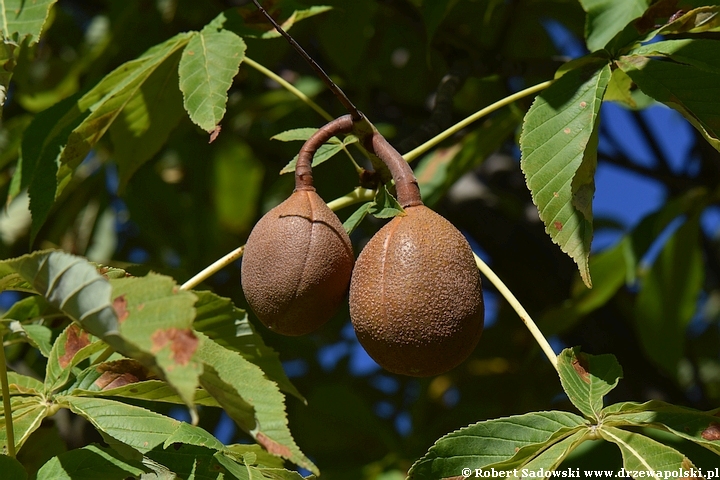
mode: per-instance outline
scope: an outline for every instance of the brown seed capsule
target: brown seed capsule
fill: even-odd
[[[268,328],[285,335],[302,335],[314,331],[329,320],[345,297],[354,263],[354,257],[350,240],[337,217],[314,191],[305,190],[294,192],[287,200],[267,213],[255,226],[248,239],[242,262],[242,287],[249,304],[257,316]]]
[[[469,244],[459,231],[443,217],[422,205],[405,208],[406,215],[396,217],[373,236],[357,259],[350,286],[350,315],[359,341],[371,357],[390,372],[419,377],[437,375],[452,369],[468,357],[477,345],[483,329],[484,315],[481,282]]]
[[[351,131],[353,127],[352,119],[345,115],[320,128],[302,147],[298,156],[295,174],[296,188],[291,196],[260,219],[251,232],[244,251],[241,274],[243,291],[250,306],[260,320],[269,328],[281,334],[297,336],[312,332],[330,319],[346,295],[354,262],[354,256],[350,240],[338,218],[316,193],[313,186],[311,163],[314,154],[323,143],[336,134]]]

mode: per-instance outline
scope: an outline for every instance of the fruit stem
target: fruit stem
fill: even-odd
[[[356,187],[352,192],[327,203],[328,206],[332,211],[336,211],[348,206],[362,202],[370,201],[374,199],[376,194],[376,191],[372,189],[368,189],[361,187]]]
[[[0,383],[2,387],[3,407],[7,444],[7,455],[13,459],[16,455],[14,433],[12,415],[12,410],[10,398],[9,383],[7,375],[7,364],[4,349],[4,340],[2,335],[0,335]]]
[[[551,80],[534,85],[504,98],[472,114],[446,130],[414,149],[404,155],[405,160],[409,162],[426,152],[444,140],[455,134],[472,123],[489,114],[519,99],[536,93],[550,86],[554,82]]]
[[[328,141],[329,139],[338,134],[349,133],[353,130],[354,124],[351,115],[345,115],[334,120],[328,123],[316,131],[303,145],[300,150],[296,164],[295,175],[295,191],[316,191],[313,185],[312,168],[312,160],[314,155],[318,148]]]
[[[214,274],[229,264],[242,257],[244,250],[245,244],[222,257],[195,275],[180,287],[181,290],[189,290],[195,287]]]
[[[549,343],[525,309],[513,294],[488,265],[479,257],[475,254],[473,254],[478,268],[481,272],[496,288],[516,312],[537,342],[555,369],[558,370],[557,361],[557,357]]]
[[[382,160],[390,172],[395,183],[398,201],[403,208],[419,205],[423,205],[417,180],[414,175],[412,170],[405,159],[387,141],[376,129],[372,134],[360,139],[364,146]]]
[[[243,59],[243,63],[244,63],[258,71],[279,84],[315,111],[327,121],[332,121],[333,117],[309,97],[293,85],[271,70],[249,58],[248,56]]]

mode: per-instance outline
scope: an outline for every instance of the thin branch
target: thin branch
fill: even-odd
[[[260,11],[265,15],[275,28],[290,44],[315,71],[316,73],[349,112],[354,121],[358,121],[362,119],[362,115],[355,106],[349,99],[345,93],[334,83],[326,73],[304,49],[286,32],[282,28],[268,13],[260,4],[257,0],[252,1]]]
[[[243,245],[219,259],[204,269],[187,281],[179,288],[182,290],[187,290],[192,289],[223,268],[238,259],[242,257],[245,246]]]
[[[474,254],[476,264],[478,268],[485,276],[496,288],[500,294],[504,297],[519,316],[555,369],[558,370],[557,361],[557,356],[542,333],[522,305],[508,288],[484,261]]]
[[[2,336],[0,336],[0,383],[2,387],[2,391],[5,425],[7,444],[7,455],[12,458],[16,456],[14,432],[12,413],[12,409],[10,400],[9,383],[7,373],[7,364],[4,349],[4,345],[2,341]]]
[[[453,126],[418,147],[403,155],[406,161],[410,162],[437,145],[444,140],[450,137],[469,125],[483,117],[515,101],[543,90],[553,84],[553,79],[527,88],[521,91],[504,98],[490,105],[467,117]]]

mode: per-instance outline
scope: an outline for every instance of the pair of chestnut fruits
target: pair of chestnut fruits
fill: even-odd
[[[438,375],[455,367],[467,358],[476,347],[483,329],[484,313],[481,280],[468,242],[450,222],[424,205],[412,170],[396,150],[376,130],[362,139],[363,146],[386,164],[395,182],[397,199],[406,214],[396,216],[372,237],[355,261],[351,242],[340,221],[315,191],[312,182],[311,162],[316,150],[334,135],[353,131],[353,119],[348,115],[334,120],[317,131],[300,149],[295,173],[296,187],[291,196],[260,219],[248,238],[242,261],[242,287],[249,305],[262,323],[275,332],[295,336],[310,333],[328,321],[349,293],[350,317],[359,342],[376,362],[390,372],[419,377]]]

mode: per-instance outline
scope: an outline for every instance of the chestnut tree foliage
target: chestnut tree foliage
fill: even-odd
[[[704,223],[720,203],[720,4],[711,0],[267,0],[264,6],[308,51],[414,168],[426,204],[442,213],[462,231],[512,293],[490,277],[484,279],[488,324],[478,347],[467,361],[448,373],[424,379],[390,375],[369,361],[354,337],[345,307],[323,328],[304,337],[282,337],[264,328],[248,309],[241,290],[239,261],[231,262],[198,285],[183,283],[244,243],[258,218],[292,192],[294,159],[300,145],[320,126],[345,112],[335,97],[249,1],[213,0],[0,0],[0,96],[3,100],[0,136],[0,188],[6,201],[0,220],[0,334],[3,340],[0,436],[2,478],[75,479],[290,479],[313,478],[373,480],[461,478],[484,471],[627,470],[649,472],[715,468],[720,462],[720,240]],[[401,213],[386,177],[369,173],[372,163],[354,135],[331,139],[314,157],[315,187],[351,232],[356,254],[386,219]],[[663,201],[633,226],[593,213],[596,169],[606,164],[653,182],[666,193]],[[694,132],[694,146],[680,167],[671,165],[662,143],[674,142],[673,131],[654,135],[646,113],[667,106]],[[651,161],[608,133],[609,112],[621,110],[640,135]],[[530,314],[557,352],[547,361],[524,323]],[[614,243],[591,249],[595,232],[615,232]],[[430,284],[407,296],[434,294]]]

